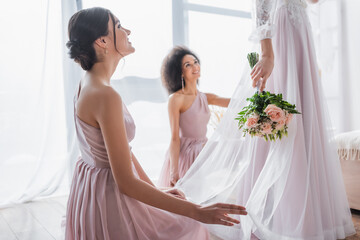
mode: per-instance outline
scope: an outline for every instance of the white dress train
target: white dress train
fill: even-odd
[[[276,93],[282,93],[285,100],[293,103],[302,114],[295,116],[289,126],[289,136],[271,143],[259,138],[243,137],[234,119],[239,111],[247,104],[246,99],[254,93],[250,78],[250,68],[246,69],[234,93],[227,111],[212,137],[209,140],[193,165],[177,185],[192,202],[199,203],[229,202],[247,206],[249,215],[239,217],[241,224],[231,227],[208,225],[211,232],[224,239],[249,239],[254,235],[260,239],[273,240],[303,239],[320,240],[342,239],[355,233],[352,221],[335,146],[331,141],[331,126],[322,91],[309,20],[306,11],[306,3],[301,0],[255,0],[255,15],[256,27],[251,38],[257,40],[272,38],[275,57],[274,69],[267,83],[266,90]]]

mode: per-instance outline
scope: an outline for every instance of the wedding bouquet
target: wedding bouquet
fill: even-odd
[[[253,137],[254,136],[262,137],[266,140],[274,141],[277,139],[281,139],[283,135],[287,136],[288,125],[292,119],[293,114],[301,114],[295,108],[295,106],[282,99],[282,94],[275,94],[264,91],[260,93],[257,91],[252,97],[245,99],[250,103],[239,112],[237,117],[239,129],[243,129],[244,135],[249,134]],[[248,53],[248,60],[251,68],[253,68],[259,59],[259,55],[256,53]]]

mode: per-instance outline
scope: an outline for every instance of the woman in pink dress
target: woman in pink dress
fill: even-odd
[[[92,8],[79,11],[73,15],[69,22],[69,41],[67,45],[70,51],[70,57],[80,64],[86,73],[80,84],[74,103],[74,118],[81,155],[76,165],[67,207],[66,234],[66,239],[124,239],[129,240],[144,239],[148,240],[189,239],[208,239],[208,231],[197,221],[213,224],[220,224],[230,226],[239,221],[228,216],[228,214],[246,214],[245,209],[240,206],[228,204],[216,204],[205,207],[191,203],[183,199],[180,192],[173,190],[166,192],[158,190],[144,172],[131,150],[129,143],[135,136],[135,127],[133,119],[123,103],[120,96],[110,85],[110,79],[116,68],[120,59],[135,51],[129,40],[130,31],[122,27],[119,21],[109,10],[101,8]]]
[[[207,140],[206,134],[207,130],[207,125],[210,118],[210,111],[208,105],[215,105],[223,107],[227,107],[230,101],[230,98],[222,98],[214,94],[198,92],[197,86],[200,75],[200,60],[193,52],[186,48],[178,46],[174,48],[165,58],[163,63],[161,72],[163,84],[171,95],[169,99],[168,107],[171,132],[171,140],[170,147],[166,154],[165,161],[159,179],[158,185],[162,187],[167,187],[174,186],[179,179],[183,177],[201,151]]]
[[[251,38],[261,44],[261,58],[251,73],[249,68],[245,70],[226,112],[216,130],[184,178],[179,181],[176,187],[183,191],[188,198],[199,204],[221,201],[245,205],[249,214],[239,225],[229,228],[213,225],[208,228],[218,236],[227,240],[251,239],[282,240],[331,240],[342,239],[355,233],[344,187],[339,161],[330,131],[332,128],[324,100],[309,20],[306,11],[306,0],[254,0],[254,12],[253,16],[255,28]],[[249,103],[245,100],[254,94],[256,85],[271,92],[283,95],[284,99],[295,105],[299,112],[288,125],[288,136],[274,142],[268,142],[258,137],[243,136],[243,132],[239,130],[235,119],[239,111]],[[253,85],[249,82],[251,76]]]

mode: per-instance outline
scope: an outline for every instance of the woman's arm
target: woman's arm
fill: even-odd
[[[206,93],[207,100],[209,105],[216,105],[222,107],[228,107],[228,106],[230,102],[230,98],[226,98],[220,97],[214,94],[208,93]]]
[[[135,177],[132,170],[131,155],[128,145],[122,107],[122,101],[119,95],[111,88],[109,87],[98,96],[99,102],[99,106],[96,111],[95,117],[99,124],[104,138],[105,144],[109,158],[112,173],[120,191],[126,195],[149,205],[178,214],[190,217],[196,220],[206,223],[212,223],[226,225],[230,226],[239,222],[226,214],[246,214],[245,209],[240,206],[228,204],[216,204],[206,207],[202,207],[181,199],[176,198],[157,189],[148,183],[141,180]]]
[[[270,0],[257,0],[252,2],[254,3],[252,18],[254,22],[255,28],[250,38],[255,41],[260,41],[261,45],[261,58],[259,62],[255,65],[251,73],[251,77],[253,81],[252,86],[254,87],[258,86],[261,92],[265,89],[267,80],[271,74],[274,64],[274,56],[271,39],[275,33],[274,18],[276,10],[276,1]]]
[[[131,151],[131,158],[134,164],[136,170],[141,180],[153,186],[154,187],[156,187],[147,175],[141,166],[134,154]],[[185,195],[180,191],[174,188],[167,187],[165,188],[157,188],[168,194],[172,194],[174,196],[183,199],[187,200],[186,199]]]
[[[252,86],[255,87],[259,84],[259,89],[261,93],[264,89],[265,89],[267,80],[271,74],[274,66],[274,55],[272,46],[272,42],[270,38],[265,39],[261,40],[261,57],[260,61],[256,64],[251,72],[251,77],[253,81]]]
[[[177,95],[173,94],[170,98],[169,101],[168,106],[168,110],[171,132],[171,139],[169,152],[170,154],[170,182],[171,186],[174,186],[179,179],[178,163],[179,159],[180,151],[180,142],[179,129],[180,109],[182,101],[181,100]]]
[[[131,158],[134,164],[136,170],[141,180],[142,180],[155,187],[155,186],[148,176],[147,175],[139,163],[137,159],[133,153],[131,151]]]

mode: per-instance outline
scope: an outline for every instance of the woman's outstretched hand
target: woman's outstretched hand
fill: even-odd
[[[232,226],[235,224],[240,224],[239,220],[233,218],[229,216],[229,214],[240,215],[247,215],[246,208],[242,206],[231,204],[220,203],[216,203],[208,206],[200,206],[197,208],[197,212],[194,218],[198,221],[209,224],[218,224],[228,226]]]
[[[255,88],[259,83],[259,91],[261,92],[265,89],[267,80],[271,74],[274,66],[274,60],[273,56],[263,56],[260,60],[254,67],[252,70],[251,74],[252,82],[253,80],[252,86]],[[257,82],[261,81],[260,82],[260,83]]]

